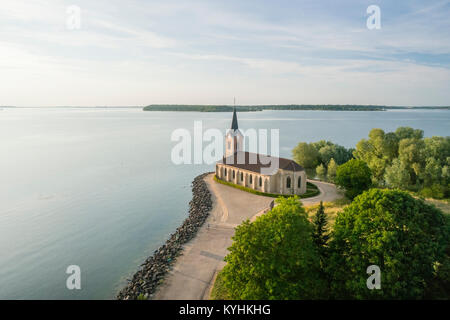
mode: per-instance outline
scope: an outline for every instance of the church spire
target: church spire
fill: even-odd
[[[234,106],[233,111],[233,115],[231,129],[234,130],[238,130],[238,125],[236,112],[236,108]]]

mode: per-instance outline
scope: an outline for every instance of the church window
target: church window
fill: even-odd
[[[299,177],[298,180],[298,188],[301,188],[301,177]]]
[[[287,177],[286,184],[286,188],[291,188],[291,178],[289,177]]]

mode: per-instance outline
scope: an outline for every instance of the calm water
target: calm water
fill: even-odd
[[[190,183],[195,176],[205,171],[214,169],[212,165],[173,165],[170,160],[171,148],[176,144],[169,139],[172,131],[180,127],[192,131],[194,120],[203,120],[204,128],[215,127],[224,131],[231,123],[231,114],[211,113],[143,112],[139,109],[84,109],[68,108],[62,109],[40,108],[6,109],[0,110],[0,299],[110,299],[145,258],[151,254],[185,218],[191,196]],[[400,125],[423,129],[426,136],[450,134],[450,111],[424,111],[348,112],[300,111],[270,111],[238,114],[240,128],[280,128],[281,155],[289,157],[292,148],[300,141],[330,140],[351,148],[375,126],[390,132]],[[68,291],[65,286],[67,265],[80,265],[82,278],[82,290]]]

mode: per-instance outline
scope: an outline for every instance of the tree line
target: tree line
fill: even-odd
[[[237,110],[242,112],[251,111],[276,110],[311,110],[334,111],[384,111],[388,109],[435,109],[446,110],[450,109],[450,106],[436,107],[432,106],[426,107],[416,107],[394,106],[370,105],[320,105],[293,104],[289,105],[252,105],[248,106],[241,105],[235,106]],[[227,105],[192,105],[170,104],[152,104],[143,108],[144,111],[186,111],[209,112],[229,112],[233,110],[233,106]]]
[[[444,137],[436,136],[425,138],[423,130],[406,127],[399,127],[396,131],[386,133],[381,129],[375,128],[370,131],[367,139],[361,139],[357,144],[355,149],[348,149],[328,141],[322,141],[311,143],[300,142],[293,150],[293,156],[295,160],[306,168],[315,170],[318,177],[332,181],[342,185],[342,175],[337,179],[339,167],[345,164],[340,173],[346,172],[349,176],[354,170],[365,171],[365,177],[369,176],[371,183],[360,191],[367,189],[369,186],[380,187],[397,188],[416,192],[425,197],[432,197],[438,199],[448,198],[450,194],[450,137]],[[352,159],[358,160],[347,164]],[[355,195],[349,195],[351,199]],[[357,186],[356,191],[361,188]],[[365,170],[365,166],[370,170]]]

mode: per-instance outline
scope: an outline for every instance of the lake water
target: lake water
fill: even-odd
[[[74,108],[6,108],[0,111],[0,299],[111,299],[138,267],[186,218],[191,197],[190,182],[200,173],[214,170],[214,165],[174,165],[171,161],[171,149],[177,143],[170,141],[171,133],[178,128],[186,128],[192,132],[195,120],[203,120],[203,128],[218,128],[224,132],[231,125],[231,113],[210,113],[144,112],[137,108],[96,109]],[[326,139],[351,148],[375,126],[391,132],[401,125],[423,129],[426,136],[450,134],[450,111],[403,110],[382,112],[270,111],[250,113],[238,113],[239,126],[244,129],[280,129],[280,156],[290,157],[292,148],[300,141],[308,142]],[[81,269],[81,290],[66,290],[66,267],[77,264]]]

